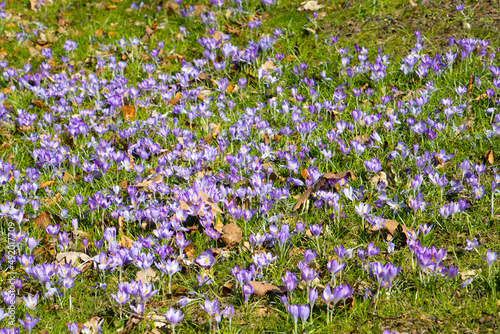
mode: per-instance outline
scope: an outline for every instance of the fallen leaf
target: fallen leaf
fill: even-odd
[[[385,222],[384,226],[381,231],[385,231],[389,233],[387,236],[386,240],[390,241],[395,234],[399,227],[403,231],[407,236],[413,233],[411,229],[406,226],[395,221],[390,219],[386,219]],[[371,226],[370,232],[375,233],[375,232],[379,232],[379,229],[375,226]]]
[[[490,164],[490,165],[494,163],[494,159],[493,152],[492,150],[488,150],[484,153],[483,158],[484,160]]]
[[[211,82],[211,75],[208,73],[202,72],[198,74],[198,79],[202,80],[203,81]]]
[[[222,214],[222,210],[218,207],[210,196],[204,192],[200,190],[198,193],[198,195],[203,203],[211,209],[213,215],[216,217],[217,213]],[[186,210],[190,208],[191,206],[195,205],[195,203],[187,202],[185,202],[181,200],[180,205],[181,209]],[[200,209],[197,214],[201,216],[204,216],[204,214]]]
[[[261,67],[262,69],[267,71],[271,71],[277,68],[272,60],[268,60],[262,64]]]
[[[224,226],[221,220],[219,215],[218,214],[215,218],[216,221],[214,225],[214,229],[218,232],[222,234],[223,228]]]
[[[137,271],[136,274],[136,279],[141,281],[143,282],[147,282],[158,281],[159,279],[159,278],[156,272],[152,268],[148,268],[147,273],[147,280],[142,270]]]
[[[134,240],[124,235],[122,235],[120,241],[119,240],[119,245],[124,248],[130,249],[132,247]]]
[[[345,171],[340,173],[325,173],[315,182],[307,189],[294,206],[292,210],[295,211],[308,199],[311,194],[317,192],[320,188],[324,186],[327,181],[336,181],[345,178],[349,177],[353,180],[357,179],[352,171]]]
[[[222,123],[218,123],[215,127],[211,133],[207,134],[204,138],[205,143],[211,143],[212,140],[220,134],[221,124]]]
[[[85,232],[81,230],[77,230],[74,232],[74,236],[75,235],[82,238],[87,238],[89,237],[89,233],[87,232]]]
[[[139,188],[147,189],[152,190],[151,187],[152,183],[154,182],[158,184],[159,183],[163,182],[163,175],[161,174],[159,174],[148,180],[145,180],[137,184],[136,187]]]
[[[264,297],[267,293],[274,294],[285,294],[286,290],[284,286],[277,287],[277,286],[266,283],[259,282],[255,281],[250,281],[249,284],[253,287],[255,291],[254,293],[256,297],[260,298]]]
[[[358,142],[364,145],[366,145],[370,140],[371,135],[368,133],[361,136],[357,136],[353,139]]]
[[[380,182],[382,182],[386,185],[388,185],[387,175],[385,172],[381,172],[374,175],[370,178],[370,182],[374,185],[376,185]]]
[[[299,9],[298,7],[298,11],[303,11],[307,10],[312,11],[316,11],[325,7],[322,5],[318,4],[318,1],[313,0],[311,1],[306,1],[301,3]]]
[[[182,296],[186,295],[189,291],[185,288],[178,285],[172,285],[171,288],[172,293],[168,294],[167,292],[167,297],[170,299],[174,297]]]
[[[154,32],[155,31],[148,26],[147,27],[146,25],[144,34],[141,38],[141,42],[146,43],[149,41],[150,37]]]
[[[235,246],[240,242],[241,242],[242,238],[241,228],[234,224],[235,223],[231,223],[226,225],[222,228],[222,233],[223,233],[220,238],[228,248],[231,248]]]
[[[435,167],[436,170],[440,170],[442,169],[444,170],[448,168],[452,163],[451,161],[446,161],[448,162],[442,163],[440,164]]]
[[[51,181],[46,181],[41,183],[39,186],[40,189],[42,189],[55,183],[55,181],[49,180]]]
[[[232,93],[235,88],[235,85],[231,84],[226,88],[225,92],[228,94]]]
[[[63,175],[63,181],[67,183],[74,180],[75,179],[74,176],[69,173],[70,172],[65,171]]]
[[[45,212],[43,212],[37,216],[34,220],[34,225],[39,228],[44,228],[51,224],[51,218],[49,214]]]
[[[136,111],[134,106],[124,106],[121,108],[123,117],[128,121],[132,121],[135,116]]]
[[[227,283],[219,288],[223,296],[226,295],[230,295],[233,290],[233,284],[231,283]]]
[[[177,92],[174,98],[170,99],[168,102],[168,104],[172,106],[176,105],[179,101],[181,96],[181,93],[179,92]]]
[[[79,263],[82,263],[87,261],[91,259],[87,254],[80,252],[64,252],[60,253],[56,253],[56,260],[57,261],[59,265],[64,265],[62,264],[70,263],[74,266]]]
[[[131,314],[122,332],[119,333],[122,334],[128,334],[134,331],[134,330],[137,326],[143,319],[143,317],[133,314]],[[90,332],[93,333],[95,332]]]
[[[470,278],[474,277],[478,274],[475,270],[471,269],[468,270],[460,273],[461,279],[465,281],[466,280]],[[480,273],[480,270],[479,271]]]

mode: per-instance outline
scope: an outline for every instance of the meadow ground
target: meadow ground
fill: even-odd
[[[500,1],[414,1],[410,0],[308,1],[271,0],[149,1],[8,1],[0,4],[0,218],[1,280],[0,333],[323,333],[482,333],[499,331],[500,314],[498,248],[499,244],[500,74]]]

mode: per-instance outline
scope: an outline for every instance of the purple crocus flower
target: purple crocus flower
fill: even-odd
[[[302,325],[302,329],[304,329],[306,323],[309,317],[310,313],[310,309],[309,305],[305,304],[306,305],[299,305],[298,308],[298,312],[300,319],[301,317]]]
[[[378,247],[374,247],[373,242],[370,242],[367,247],[367,255],[371,257],[376,255],[379,254],[380,250]]]
[[[465,250],[471,250],[476,248],[479,244],[479,243],[476,237],[472,241],[468,239],[466,239],[467,245],[465,248]]]
[[[39,294],[38,292],[34,295],[28,294],[28,297],[22,297],[24,301],[24,305],[31,310],[36,310],[36,307],[38,303]]]
[[[78,326],[76,322],[71,322],[67,324],[68,330],[71,334],[77,334],[79,331]]]
[[[215,261],[215,257],[211,254],[213,254],[211,250],[210,249],[205,252],[201,253],[196,259],[196,262],[201,266],[207,268],[211,266]]]
[[[365,168],[370,172],[377,173],[381,171],[382,169],[380,161],[377,158],[373,157],[369,160],[364,161]]]
[[[255,292],[255,290],[253,286],[249,284],[245,284],[243,287],[244,300],[246,304],[248,301],[249,296]]]
[[[284,276],[281,277],[282,280],[284,284],[285,288],[289,293],[291,296],[291,294],[295,289],[297,286],[297,278],[296,274],[291,272],[287,270]]]
[[[175,311],[173,307],[171,307],[164,316],[165,316],[166,320],[171,324],[172,328],[172,332],[175,334],[175,327],[177,324],[178,323],[183,320],[184,316],[184,314],[179,310]]]
[[[346,265],[346,263],[339,263],[334,259],[333,259],[327,263],[327,270],[332,274],[332,280],[334,276],[342,271]]]
[[[311,226],[309,230],[314,237],[318,237],[321,233],[322,229],[322,224],[315,224]]]
[[[306,265],[302,270],[301,275],[301,279],[306,282],[307,287],[309,288],[312,282],[318,275],[315,271],[315,270]]]
[[[286,305],[286,307],[287,311],[292,318],[294,322],[294,332],[297,333],[297,324],[299,316],[299,306],[295,304],[289,304],[291,305]]]
[[[308,264],[312,261],[313,261],[317,254],[314,250],[308,249],[304,251],[304,261]]]
[[[318,292],[316,289],[312,288],[308,290],[308,297],[309,305],[312,313],[312,311],[318,297]]]
[[[229,318],[229,322],[230,330],[231,332],[231,324],[232,318],[235,312],[234,306],[232,305],[228,305],[221,313],[221,315],[224,315],[228,317]]]
[[[5,313],[3,309],[1,307],[0,310],[0,323],[3,319],[7,318],[10,314],[10,312]]]
[[[34,319],[27,313],[26,313],[24,321],[20,319],[17,320],[21,323],[21,324],[27,331],[28,333],[32,333],[31,332],[38,322],[40,318],[40,317]]]
[[[483,258],[487,263],[489,266],[491,271],[491,267],[494,261],[495,262],[497,259],[497,252],[492,252],[491,250],[487,250],[486,257],[487,258]]]

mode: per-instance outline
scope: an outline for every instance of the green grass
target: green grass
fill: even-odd
[[[236,30],[230,41],[241,48],[247,45],[250,33],[245,25],[253,15],[264,18],[258,34],[272,34],[275,28],[283,27],[283,36],[275,44],[275,50],[297,58],[282,61],[283,75],[278,83],[285,87],[295,86],[310,101],[307,87],[290,71],[301,63],[308,63],[307,75],[319,83],[320,100],[331,99],[336,86],[345,82],[336,48],[358,45],[369,48],[368,58],[372,63],[380,46],[391,58],[386,79],[376,84],[364,75],[349,81],[349,88],[368,85],[376,91],[372,98],[359,100],[360,108],[367,113],[394,87],[406,93],[425,87],[426,80],[403,75],[398,70],[401,59],[409,53],[415,42],[413,30],[421,30],[425,43],[425,54],[446,53],[448,38],[467,36],[491,40],[491,50],[499,45],[498,3],[468,2],[463,14],[454,10],[456,3],[437,1],[413,7],[406,1],[325,1],[316,21],[309,11],[297,11],[298,2],[281,0],[279,7],[274,6],[268,11],[257,1],[245,2],[245,14],[226,15],[214,8],[218,31]],[[490,217],[490,191],[480,201],[472,201],[467,213],[443,220],[437,213],[441,205],[460,198],[455,194],[441,199],[437,187],[428,182],[421,187],[429,209],[415,218],[411,211],[394,215],[387,207],[376,212],[415,229],[420,224],[434,224],[435,228],[425,244],[448,249],[445,265],[459,265],[459,275],[449,281],[429,276],[422,280],[412,266],[411,254],[403,241],[392,254],[381,254],[376,259],[383,263],[390,261],[403,267],[389,292],[382,291],[378,299],[364,298],[364,289],[376,286],[357,261],[350,261],[342,281],[351,284],[355,291],[353,303],[336,310],[332,322],[326,327],[326,305],[318,300],[305,332],[310,333],[380,332],[384,329],[436,333],[498,331],[499,301],[488,280],[487,266],[477,253],[464,251],[465,239],[477,238],[481,243],[480,252],[500,249],[498,216]],[[147,3],[151,9],[129,10],[132,1],[106,2],[111,8],[87,1],[62,1],[36,12],[29,9],[29,1],[9,1],[6,7],[14,18],[0,22],[0,52],[11,67],[20,68],[29,62],[35,70],[43,60],[36,48],[41,45],[34,36],[20,44],[15,37],[20,21],[32,35],[35,21],[45,25],[54,55],[64,55],[63,42],[70,39],[80,44],[73,57],[76,72],[95,73],[100,44],[113,45],[114,50],[104,51],[128,62],[125,72],[129,84],[136,84],[145,79],[141,46],[134,57],[118,48],[117,40],[144,36],[146,26],[158,27],[144,44],[152,48],[160,41],[166,43],[162,52],[181,55],[188,61],[204,57],[198,39],[209,35],[199,17],[183,18],[164,9],[159,13],[154,10],[158,2]],[[288,145],[310,144],[314,162],[304,160],[298,171],[314,166],[321,172],[353,170],[359,180],[349,182],[354,187],[365,186],[364,200],[372,205],[378,194],[362,163],[376,154],[389,177],[388,194],[407,202],[413,194],[408,183],[417,169],[414,159],[406,158],[386,159],[399,141],[421,145],[420,151],[455,153],[451,165],[442,171],[449,179],[462,177],[458,164],[465,158],[478,164],[487,150],[493,150],[495,162],[481,178],[491,182],[500,150],[498,137],[485,138],[485,130],[491,128],[490,116],[483,111],[495,103],[487,99],[470,101],[485,92],[491,74],[476,59],[461,61],[458,56],[453,70],[430,78],[438,88],[416,120],[424,120],[441,107],[439,100],[453,95],[457,85],[468,86],[471,79],[478,75],[485,84],[481,87],[474,86],[466,94],[471,107],[463,113],[473,123],[466,132],[456,134],[449,127],[433,141],[424,140],[410,131],[388,132],[380,124],[375,129],[383,138],[382,150],[367,150],[360,156],[344,157],[337,148],[329,166],[324,163],[316,141],[325,138],[333,123],[322,122],[313,134],[303,139],[298,134],[273,140],[274,150],[288,150]],[[348,248],[365,246],[371,241],[385,252],[386,246],[381,237],[366,233],[352,205],[343,197],[345,217],[339,224],[329,219],[332,210],[310,208],[296,215],[290,214],[295,199],[280,200],[270,211],[270,215],[283,214],[276,224],[289,224],[292,230],[298,220],[308,225],[320,222],[331,231],[322,235],[318,249],[314,238],[294,235],[286,251],[270,250],[279,260],[265,272],[265,279],[278,286],[286,270],[295,270],[301,256],[290,256],[289,250],[310,248],[319,251],[315,262],[320,271],[319,288],[330,280],[326,269],[327,257],[334,255],[333,248],[341,243]],[[247,311],[229,269],[237,265],[246,268],[252,263],[252,254],[241,246],[231,250],[226,260],[209,272],[215,283],[197,288],[197,267],[187,266],[172,279],[174,285],[203,294],[211,299],[218,297],[223,305],[232,304],[237,309],[232,321],[232,333],[291,333],[294,325],[278,297],[252,298]],[[117,291],[117,274],[90,269],[79,275],[71,291],[73,310],[69,310],[67,297],[54,304],[44,300],[31,315],[42,316],[35,332],[66,333],[67,323],[73,321],[83,324],[95,316],[104,319],[103,332],[113,333],[127,326],[127,314],[119,321],[119,311],[108,293]],[[75,194],[90,195],[124,181],[135,184],[135,175],[113,168],[105,177],[88,184],[82,177],[67,182],[55,179],[49,170],[42,172],[38,182],[57,181],[48,187],[54,194],[37,191],[42,201],[58,193],[63,196],[58,204],[42,205],[40,211],[50,213],[54,222],[70,223],[59,218],[61,209],[68,208],[71,216],[80,217],[80,212],[74,201]],[[226,94],[238,104],[227,116],[232,121],[237,120],[246,107],[255,107],[255,101],[266,101],[264,85],[258,83],[256,67],[246,66],[237,71],[211,72],[214,78],[227,77],[233,85],[241,77],[254,78],[247,90]],[[34,146],[24,138],[27,133],[9,123],[0,127],[0,141],[11,145],[0,150],[0,158],[5,161],[10,158],[22,172],[36,163],[30,153]],[[177,333],[207,333],[210,329],[207,315],[200,310],[197,302],[183,309],[186,318],[177,328]],[[107,214],[103,222],[100,212],[80,218],[80,229],[88,233],[91,241],[101,238],[103,226],[117,225]],[[46,110],[33,105],[34,96],[26,91],[10,94],[7,101],[14,109],[25,109],[41,118]],[[223,244],[208,239],[193,217],[193,232],[187,236],[195,244],[194,255]],[[291,124],[289,115],[283,115],[266,108],[256,113],[276,130]],[[145,315],[163,314],[178,300],[178,294],[150,302]],[[154,112],[163,113],[173,110],[167,103],[155,100],[154,107],[138,108],[134,121],[146,121]],[[63,137],[62,141],[74,152],[90,160],[91,151],[80,136],[75,142]],[[157,65],[157,71],[173,75],[181,69],[181,63],[173,57]],[[152,233],[132,224],[126,224],[118,237],[125,235],[133,239]],[[31,236],[42,240],[46,234],[30,220],[22,227]],[[145,319],[131,329],[131,333],[144,333],[155,329],[153,321]],[[250,233],[262,232],[263,221],[254,217],[248,223],[247,241]],[[178,142],[172,135],[165,141],[153,133],[146,136],[164,144],[162,148],[169,149]],[[25,279],[22,295],[42,290],[38,283]],[[229,165],[218,158],[210,167],[212,171],[229,171]],[[344,134],[346,142],[373,129],[359,126],[356,132]],[[1,203],[14,200],[12,182],[5,187]],[[229,125],[215,111],[209,122],[222,123],[222,131],[229,132]],[[128,265],[123,272],[125,282],[135,279],[136,268]],[[461,289],[462,274],[468,272],[475,279],[468,287]],[[198,119],[193,128],[199,139],[208,134]],[[158,164],[157,157],[148,159],[143,177]],[[298,289],[294,303],[306,303],[306,291]],[[493,267],[493,285],[499,286],[500,277],[497,262]],[[251,129],[251,142],[265,142],[256,129]],[[357,107],[357,100],[348,96],[346,112]],[[191,33],[182,40],[176,36],[182,25]],[[333,36],[339,37],[336,46],[325,45],[324,40]],[[171,177],[168,182],[185,188],[186,181]],[[24,319],[25,307],[20,303],[16,308],[16,316]],[[112,71],[103,69],[98,78],[112,79]],[[291,195],[301,195],[304,188],[290,186]],[[220,332],[230,333],[227,319],[221,322]],[[279,167],[276,173],[284,179],[290,176],[287,170]],[[52,65],[58,72],[65,71],[57,57]],[[116,136],[109,133],[99,136],[94,134],[98,139],[115,140]],[[227,213],[218,218],[226,225],[233,220]],[[93,108],[92,99],[85,99],[81,108]],[[106,290],[94,289],[96,282],[107,283]],[[51,255],[41,251],[39,260],[52,260]],[[0,78],[2,88],[17,84]],[[187,121],[187,115],[176,115],[179,125]],[[319,75],[323,69],[332,81],[323,81]],[[236,142],[227,149],[233,153],[242,146]],[[38,132],[54,134],[54,128],[45,127]],[[68,23],[58,27],[58,14]],[[233,285],[225,294],[221,288],[228,283]],[[286,183],[278,179],[273,186],[284,187]],[[21,278],[24,270],[18,267],[14,273]],[[351,120],[350,115],[344,112],[339,119]],[[170,115],[166,123],[172,128],[174,124]],[[72,167],[67,163],[63,166],[72,174]],[[206,88],[213,88],[215,83],[206,83]],[[90,255],[98,253],[91,245]],[[456,118],[457,126],[466,121]],[[66,118],[55,123],[68,124]],[[3,280],[1,287],[7,289],[7,282]],[[2,234],[7,229],[2,221]],[[287,90],[283,99],[291,97]],[[307,120],[317,120],[317,114]],[[30,208],[28,214],[37,216]],[[254,147],[250,154],[258,154]]]

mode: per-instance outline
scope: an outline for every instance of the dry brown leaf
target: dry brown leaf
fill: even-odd
[[[170,99],[168,102],[168,104],[172,106],[176,105],[179,101],[181,96],[181,93],[179,92],[177,92],[174,98]]]
[[[74,232],[74,236],[75,235],[82,238],[87,238],[89,237],[89,233],[81,230],[77,230]]]
[[[55,183],[55,181],[50,180],[48,181],[42,182],[39,186],[40,189],[42,189]]]
[[[198,79],[203,80],[201,81],[211,82],[211,75],[208,73],[202,72],[198,74]]]
[[[250,281],[249,284],[253,287],[255,291],[254,293],[256,297],[261,298],[265,296],[267,294],[282,294],[286,293],[286,290],[284,286],[277,287],[277,286],[265,283],[254,281]]]
[[[386,218],[384,228],[383,226],[382,231],[385,231],[389,233],[387,236],[386,240],[391,240],[399,226],[400,226],[403,232],[408,236],[408,235],[414,233],[411,229],[406,226],[395,221],[393,220],[387,219]],[[372,226],[370,230],[371,233],[379,232],[379,230],[376,226]]]
[[[63,181],[68,183],[69,182],[74,180],[75,179],[74,176],[69,173],[70,172],[65,171],[63,175]]]
[[[137,271],[136,274],[136,279],[141,281],[143,282],[147,282],[158,281],[159,279],[159,278],[156,272],[152,268],[148,268],[147,273],[147,280],[142,270]]]
[[[31,104],[41,109],[47,109],[47,108],[43,102],[38,100],[35,100],[31,101]]]
[[[146,43],[149,41],[150,37],[154,32],[155,31],[148,26],[147,27],[146,25],[144,34],[141,38],[141,42]]]
[[[203,13],[207,11],[206,10],[207,6],[203,4],[196,4],[194,5],[195,11],[194,13],[198,16]]]
[[[268,60],[262,64],[261,67],[264,70],[268,71],[272,71],[277,68],[276,67],[274,64],[275,63],[271,60]]]
[[[446,161],[448,162],[442,163],[440,164],[435,167],[436,170],[443,170],[447,169],[451,164],[452,166],[452,162],[450,161]]]
[[[56,261],[57,261],[59,265],[64,265],[62,264],[70,263],[74,266],[77,264],[85,262],[91,259],[87,254],[80,252],[61,252],[63,253],[58,253],[56,256]]]
[[[212,140],[220,134],[221,124],[222,123],[218,123],[213,129],[213,131],[205,136],[204,139],[205,143],[211,143]]]
[[[51,218],[49,214],[45,212],[43,212],[37,216],[34,220],[34,225],[39,228],[44,228],[51,224]]]
[[[481,101],[479,100],[487,99],[488,97],[486,93],[484,93],[480,95],[473,99],[471,100],[474,101]]]
[[[484,153],[483,157],[484,161],[490,164],[491,166],[494,162],[493,150],[488,150]]]
[[[122,235],[120,241],[119,240],[119,245],[124,248],[130,249],[132,246],[134,241],[130,238],[124,235]]]
[[[323,174],[320,178],[309,187],[299,199],[293,208],[293,211],[296,211],[309,197],[312,193],[317,192],[327,181],[332,180],[338,180],[349,177],[353,180],[357,179],[352,171],[345,171],[340,173],[327,173]]]
[[[131,314],[126,324],[124,329],[119,333],[122,334],[128,334],[134,332],[134,330],[137,326],[143,319],[143,317],[138,315],[132,314]],[[93,333],[95,332],[90,332]]]
[[[147,189],[151,190],[151,186],[153,182],[158,183],[156,184],[163,182],[163,175],[161,174],[159,174],[148,180],[145,180],[137,184],[136,187],[139,188]]]
[[[223,26],[223,31],[224,31],[229,34],[239,35],[241,34],[241,30],[235,28],[226,24],[224,25]]]
[[[370,178],[370,182],[375,185],[376,185],[380,182],[382,182],[387,185],[388,185],[387,175],[385,172],[381,172],[374,175]]]
[[[184,59],[185,59],[185,57],[181,55],[175,53],[165,58],[171,60],[173,59],[177,61],[178,62],[179,62]]]
[[[318,2],[318,1],[313,0],[311,1],[306,1],[301,3],[299,9],[298,7],[298,11],[307,11],[305,10],[312,11],[316,11],[320,9],[324,8],[324,5],[320,5]]]
[[[118,226],[118,231],[123,231],[124,223],[123,225],[123,220],[124,220],[122,216],[120,216],[119,215],[117,224]]]
[[[470,269],[466,271],[460,273],[461,279],[465,281],[466,280],[479,274],[475,271],[477,270]],[[480,268],[478,271],[480,272],[481,272]]]
[[[175,14],[178,10],[179,6],[176,2],[170,1],[166,1],[168,2],[163,3],[162,7],[166,9],[168,14],[171,15]]]
[[[128,121],[132,121],[135,116],[136,111],[134,106],[124,106],[121,108],[123,117]]]
[[[218,212],[220,215],[223,211],[218,207],[210,196],[204,192],[200,190],[198,194],[202,202],[211,209],[213,215],[216,216]],[[194,205],[194,203],[189,202],[185,202],[181,200],[179,200],[181,209],[186,210],[190,208],[190,207]],[[196,213],[201,216],[204,216],[204,214],[200,209],[200,211]]]
[[[215,218],[216,221],[214,225],[214,228],[217,232],[222,233],[222,231],[224,226],[220,218],[221,217],[217,215]]]
[[[232,223],[225,225],[222,229],[222,233],[223,233],[220,238],[228,248],[231,248],[235,246],[239,243],[241,242],[242,238],[241,228],[236,225],[237,224]]]
[[[366,145],[370,140],[371,135],[368,133],[361,136],[357,136],[353,139],[358,142],[364,145]]]

